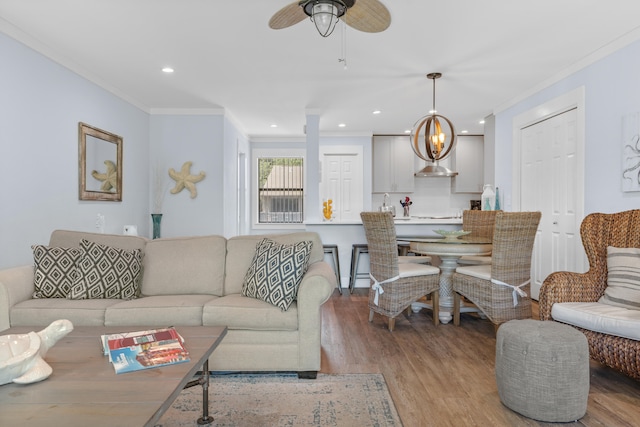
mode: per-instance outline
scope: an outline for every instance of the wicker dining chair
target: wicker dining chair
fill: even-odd
[[[541,216],[541,212],[498,212],[496,216],[492,245],[492,263],[488,265],[462,266],[457,268],[452,280],[452,286],[454,293],[454,325],[460,325],[460,300],[462,295],[478,307],[496,327],[509,320],[516,319],[531,318],[530,280],[531,276],[531,259],[536,233]]]
[[[388,325],[390,332],[394,329],[396,317],[408,308],[418,299],[430,294],[433,305],[433,323],[438,326],[439,288],[439,268],[430,265],[414,263],[398,263],[398,250],[395,226],[391,212],[362,212],[360,215],[364,226],[368,247],[370,265],[369,314],[369,321],[373,321],[374,312],[390,318]]]
[[[583,244],[589,263],[589,270],[585,273],[561,271],[552,273],[543,281],[539,297],[539,312],[541,320],[552,320],[552,307],[554,303],[577,302],[597,302],[603,295],[607,286],[607,246],[622,248],[640,248],[640,208],[611,214],[593,213],[586,216],[581,223],[580,232]],[[572,326],[586,334],[591,358],[624,374],[640,381],[640,341],[584,329]]]
[[[493,238],[495,219],[496,214],[502,211],[464,210],[462,216],[462,230],[472,232],[469,236],[476,237],[486,238],[490,240]],[[483,256],[477,256],[471,255],[469,256],[462,256],[458,261],[458,265],[480,265],[491,264],[491,255]]]

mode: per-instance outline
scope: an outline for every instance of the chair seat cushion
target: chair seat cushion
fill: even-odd
[[[554,320],[593,331],[626,338],[634,340],[640,340],[640,310],[629,309],[596,302],[571,302],[567,303],[557,303],[553,304],[551,313]]]
[[[468,255],[470,256],[465,256],[461,257],[458,261],[458,264],[463,265],[480,265],[491,264],[492,260],[491,256],[480,256]]]
[[[427,264],[431,263],[431,257],[427,256],[411,256],[407,255],[409,256],[398,256],[398,263],[410,263]]]
[[[485,280],[491,280],[491,265],[475,265],[471,266],[461,266],[456,268],[456,273],[463,274]]]
[[[413,263],[398,263],[399,274],[401,278],[418,276],[425,275],[430,275],[439,274],[440,272],[439,268],[430,265]]]

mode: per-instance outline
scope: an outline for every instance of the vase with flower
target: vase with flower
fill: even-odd
[[[412,203],[409,196],[406,196],[404,200],[400,200],[400,203],[403,208],[403,216],[405,217],[409,217],[410,215],[410,208],[409,208]]]

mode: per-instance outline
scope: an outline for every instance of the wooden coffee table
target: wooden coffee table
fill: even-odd
[[[226,334],[226,327],[209,327],[203,326],[175,327],[185,340],[185,346],[190,354],[190,362],[117,375],[113,367],[101,350],[100,335],[104,334],[151,329],[147,326],[87,327],[80,326],[59,341],[46,354],[45,359],[53,369],[52,375],[46,380],[28,385],[8,384],[0,386],[0,425],[7,426],[17,425],[78,426],[154,426],[184,388],[189,386],[201,384],[203,388],[203,415],[197,424],[210,424],[213,420],[208,414],[208,394],[209,380],[208,359]],[[40,331],[42,327],[16,327],[0,332],[0,335]],[[202,372],[201,378],[193,380],[197,372]]]

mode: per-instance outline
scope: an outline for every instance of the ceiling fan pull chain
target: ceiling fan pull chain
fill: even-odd
[[[341,20],[342,31],[341,48],[341,58],[338,59],[338,62],[342,62],[344,67],[344,70],[347,70],[347,26],[345,22]]]

